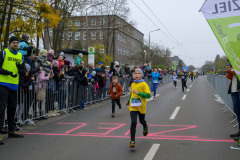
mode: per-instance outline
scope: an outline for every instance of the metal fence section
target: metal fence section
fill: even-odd
[[[216,101],[220,104],[224,104],[225,106],[226,107],[222,108],[222,111],[225,112],[228,110],[229,110],[236,116],[234,112],[233,106],[232,99],[230,94],[228,94],[228,89],[229,85],[231,82],[230,80],[225,77],[227,76],[211,74],[207,74],[207,79],[211,88],[214,93],[215,101]],[[233,123],[233,122],[238,119],[236,118],[229,123]],[[237,124],[232,127],[235,127],[240,124]]]
[[[55,82],[55,80],[45,81],[35,81],[27,88],[19,88],[18,93],[17,107],[16,112],[15,119],[18,127],[22,125],[28,124],[35,125],[32,120],[43,119],[48,116],[56,116],[62,113],[68,114],[70,110],[74,112],[76,108],[83,109],[86,104],[94,105],[103,100],[110,99],[110,96],[108,96],[108,92],[111,86],[100,87],[98,91],[96,92],[92,83],[85,86],[78,82],[73,79],[64,79],[60,82]],[[128,94],[130,85],[130,77],[123,78],[119,77],[119,83],[123,89],[123,95]],[[172,74],[167,74],[160,80],[160,84],[164,84],[172,80]],[[151,79],[145,78],[145,82],[151,87]],[[7,117],[5,113],[5,117],[4,126],[7,130]],[[112,81],[110,77],[110,82]]]

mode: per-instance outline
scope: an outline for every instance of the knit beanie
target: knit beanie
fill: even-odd
[[[25,67],[27,71],[31,70],[31,66],[29,64],[25,63]]]
[[[77,55],[81,58],[84,56],[82,55],[84,54],[80,53]]]
[[[52,61],[52,66],[55,67],[59,67],[59,62],[55,60]]]
[[[67,60],[64,60],[64,64],[68,66],[70,66],[70,64],[71,62]]]
[[[54,51],[55,50],[51,49],[47,52],[49,53],[53,55],[54,55]]]
[[[39,53],[39,55],[46,56],[47,56],[47,50],[43,49],[41,49]]]
[[[62,51],[59,55],[59,56],[63,56],[64,58],[64,53]]]
[[[89,71],[89,69],[87,68],[85,68],[85,71]]]
[[[11,38],[10,36],[9,43],[9,44],[14,41],[18,41],[19,42],[18,38],[16,36],[12,36]]]
[[[142,77],[143,78],[144,78],[143,71],[139,68],[135,70],[135,72],[138,71],[141,73]]]
[[[102,72],[103,71],[99,68],[97,68],[96,71],[98,73]]]
[[[96,71],[92,71],[92,74],[96,75]]]

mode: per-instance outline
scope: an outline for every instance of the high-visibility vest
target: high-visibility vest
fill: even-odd
[[[4,50],[5,52],[5,56],[4,61],[2,67],[3,69],[13,73],[14,74],[12,75],[17,74],[17,78],[16,76],[15,78],[10,76],[11,75],[4,75],[0,74],[0,82],[8,83],[13,84],[19,85],[19,76],[18,69],[16,65],[16,64],[18,61],[21,65],[22,63],[22,54],[18,52],[16,55],[12,53],[11,52],[8,48]]]

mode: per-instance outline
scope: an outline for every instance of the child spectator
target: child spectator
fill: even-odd
[[[41,67],[45,72],[47,77],[47,75],[48,75],[50,71],[49,67],[51,64],[52,63],[48,61],[46,56],[47,54],[47,50],[43,49],[41,49],[39,54],[41,55],[36,57],[38,63],[38,67]]]
[[[27,56],[27,51],[32,50],[33,50],[34,46],[35,45],[29,46],[28,42],[29,40],[29,36],[26,34],[22,34],[22,40],[20,40],[19,51],[22,55]]]
[[[84,54],[80,53],[79,54],[75,59],[75,64],[80,66],[82,61],[83,55]]]
[[[113,76],[113,79],[111,84],[110,85],[110,89],[108,93],[110,96],[111,94],[112,108],[112,118],[116,117],[115,116],[115,101],[119,107],[120,110],[122,107],[120,102],[120,98],[123,92],[122,86],[119,84],[118,83],[118,78],[117,76]]]
[[[62,66],[64,65],[64,58],[61,54],[58,59],[59,67],[58,66],[59,70],[62,70]]]
[[[54,50],[50,49],[47,54],[47,59],[50,63],[51,62],[54,60]]]

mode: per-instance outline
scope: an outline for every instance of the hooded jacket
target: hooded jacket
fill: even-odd
[[[81,59],[78,55],[75,59],[75,64],[80,66],[82,61],[82,57]]]
[[[111,97],[111,99],[116,99],[120,100],[120,98],[123,92],[122,86],[121,85],[117,83],[116,86],[116,92],[113,92],[113,81],[110,85],[110,89],[108,93]],[[115,96],[118,95],[118,97]]]
[[[54,60],[54,55],[51,53],[47,53],[47,59],[50,63],[51,62]]]
[[[19,51],[23,56],[26,56],[27,55],[27,51],[30,50],[34,49],[33,48],[33,46],[28,46],[28,43],[26,41],[22,40],[20,40]]]

